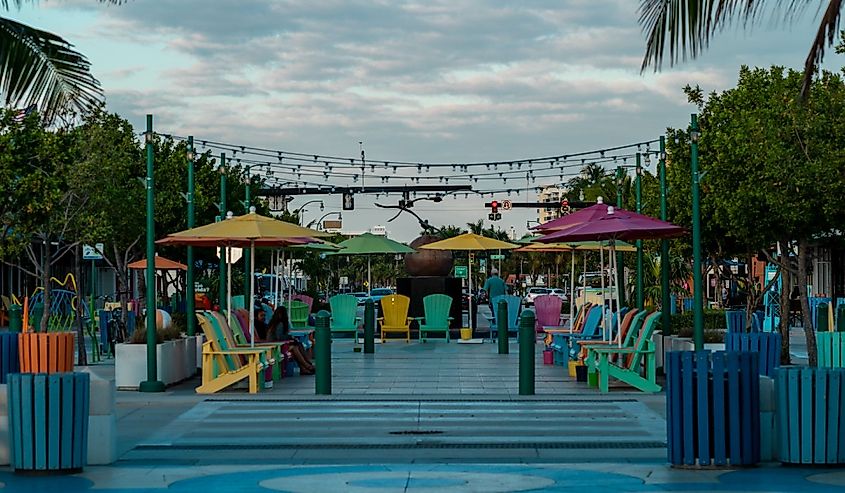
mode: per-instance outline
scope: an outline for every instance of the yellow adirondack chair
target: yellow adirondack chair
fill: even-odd
[[[381,339],[383,344],[387,341],[386,334],[392,332],[405,333],[406,343],[410,343],[410,323],[412,319],[408,317],[410,298],[403,295],[392,294],[381,299],[382,317],[378,319],[381,326]]]
[[[263,386],[264,369],[275,362],[273,359],[272,348],[232,348],[226,337],[205,317],[197,317],[207,340],[203,345],[202,358],[202,384],[196,388],[196,392],[202,394],[216,393],[244,379],[249,379],[249,393],[257,393]]]

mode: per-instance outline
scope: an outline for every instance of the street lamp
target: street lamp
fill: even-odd
[[[703,350],[703,313],[701,260],[701,235],[700,212],[700,179],[698,157],[698,144],[700,137],[697,114],[692,114],[689,134],[691,143],[690,149],[691,153],[692,197],[692,227],[693,267],[693,288],[694,292],[693,301],[693,326],[694,346],[696,351]]]
[[[318,230],[322,230],[322,223],[325,218],[331,215],[336,214],[338,215],[338,220],[342,220],[342,211],[333,211],[326,213],[318,219],[313,220],[309,222],[305,227],[310,228],[316,224]]]
[[[323,211],[324,209],[324,204],[322,200],[311,200],[306,202],[301,206],[297,209],[293,211],[293,214],[298,215],[299,223],[302,226],[302,217],[300,214],[305,208],[308,205],[314,203],[320,203],[320,210]]]

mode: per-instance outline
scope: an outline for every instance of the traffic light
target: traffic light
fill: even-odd
[[[498,208],[499,204],[498,201],[493,200],[490,204],[491,208],[491,212],[492,213],[488,214],[488,219],[491,221],[496,221],[501,219],[501,213],[498,212]]]
[[[354,194],[350,192],[344,192],[342,198],[342,210],[354,210]]]
[[[561,200],[560,205],[560,210],[561,214],[565,215],[570,213],[572,211],[571,210],[568,199],[565,198]]]

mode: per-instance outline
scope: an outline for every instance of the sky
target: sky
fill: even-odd
[[[7,14],[10,18],[62,35],[90,58],[93,72],[103,85],[108,109],[124,116],[142,132],[145,114],[152,113],[159,132],[262,148],[324,155],[358,157],[362,141],[368,159],[381,161],[448,162],[500,161],[565,154],[655,139],[669,127],[685,127],[695,106],[688,104],[681,88],[698,84],[707,92],[734,86],[740,65],[800,67],[815,31],[816,15],[808,15],[791,25],[768,19],[747,32],[736,27],[718,35],[705,55],[659,72],[639,73],[645,42],[639,27],[636,0],[432,0],[428,1],[300,0],[132,0],[121,6],[105,5],[93,0],[42,0]],[[406,214],[389,223],[393,212],[374,207],[373,202],[396,204],[398,198],[356,196],[356,210],[343,212],[344,231],[362,231],[384,224],[392,238],[408,242],[420,233],[417,221]],[[420,202],[414,210],[435,226],[487,220],[486,198],[460,195],[437,204]],[[341,208],[340,195],[297,197],[289,204],[294,210],[310,200],[323,199],[324,211],[316,203],[305,206],[304,223]],[[536,220],[535,209],[506,211],[494,226],[524,234],[528,220]],[[535,202],[535,191],[497,194],[493,198]],[[826,63],[841,67],[843,57],[828,53]],[[561,180],[549,178],[535,185],[552,185]]]

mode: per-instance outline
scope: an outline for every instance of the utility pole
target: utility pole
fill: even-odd
[[[693,272],[693,288],[694,292],[693,323],[694,348],[697,352],[703,349],[703,314],[701,258],[701,235],[700,212],[700,179],[698,157],[698,144],[700,136],[697,118],[697,114],[692,114],[690,130],[691,152],[692,208],[692,222]]]
[[[671,324],[671,317],[670,276],[669,240],[664,238],[661,242],[661,310],[661,327],[664,334],[669,332]],[[661,135],[660,140],[659,172],[660,178],[660,196],[661,220],[667,221],[667,190],[666,167],[665,137]]]

